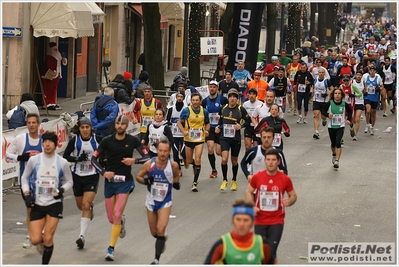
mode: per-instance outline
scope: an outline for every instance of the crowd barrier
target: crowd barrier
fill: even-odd
[[[28,129],[25,125],[24,127],[19,127],[13,130],[6,130],[2,132],[2,169],[3,173],[2,177],[2,181],[14,178],[19,176],[19,163],[12,163],[7,160],[6,155],[6,150],[16,136],[23,133],[28,133]],[[51,121],[41,123],[39,130],[39,133],[43,133],[48,130],[55,131],[58,136],[58,143],[56,149],[56,153],[62,154],[66,147],[70,139],[70,128],[67,122],[63,119],[59,118]],[[131,105],[123,104],[119,104],[119,114],[123,114],[129,118],[129,124],[126,132],[131,135],[138,135],[140,132],[140,123],[133,124],[132,119],[132,113],[135,103],[134,101]],[[86,117],[90,118],[90,105],[92,106],[94,102],[81,103],[80,108]],[[208,86],[195,87],[203,98],[207,97],[209,94]],[[75,125],[78,116],[75,114],[71,114],[72,123],[69,123],[69,125]]]

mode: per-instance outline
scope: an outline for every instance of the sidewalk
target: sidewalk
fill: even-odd
[[[46,110],[39,109],[41,119],[47,118],[50,120],[58,119],[60,115],[65,112],[71,113],[75,113],[76,111],[80,110],[80,105],[83,103],[94,101],[95,97],[100,93],[92,92],[87,92],[86,96],[74,99],[68,98],[57,98],[58,105],[63,109],[61,110],[48,110],[49,115],[47,117]],[[203,70],[216,69],[217,60],[217,56],[212,56],[209,61],[204,61],[200,66],[201,71],[200,76]],[[170,86],[172,83],[174,78],[180,71],[169,71],[164,73],[165,86]],[[8,129],[8,123],[5,114],[3,114],[3,121],[2,126],[3,126],[2,130],[4,131]]]

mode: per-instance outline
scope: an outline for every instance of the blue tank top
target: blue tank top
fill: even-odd
[[[35,146],[31,145],[29,142],[29,133],[26,133],[25,147],[22,153],[23,154],[29,152],[36,152],[36,154],[41,153],[42,151],[42,139],[40,134],[39,136],[39,141],[37,145]],[[26,162],[20,162],[20,174],[19,179],[20,179],[19,183],[21,186],[21,178],[25,168]]]
[[[92,160],[91,159],[91,155],[97,150],[98,145],[95,138],[95,137],[94,133],[89,140],[91,147],[92,150],[86,151],[85,150],[86,153],[89,152],[89,156],[88,161]],[[76,137],[75,146],[76,152],[76,156],[80,156],[82,153],[82,145],[84,141],[82,139],[80,135],[77,135]],[[76,162],[75,162],[72,169],[72,172],[77,174],[77,168],[78,163]],[[94,173],[98,174],[98,170],[91,166],[93,169]]]
[[[215,101],[213,102],[211,101],[209,95],[206,99],[206,109],[207,109],[209,114],[213,113],[217,113],[217,115],[222,107],[221,104],[221,96],[222,95],[218,94]],[[211,128],[215,128],[218,124],[215,120],[210,120],[210,124]],[[211,123],[214,122],[216,123]]]
[[[377,75],[375,76],[373,81],[370,80],[370,75],[368,75],[366,81],[366,87],[368,91],[368,93],[365,97],[364,95],[364,100],[368,100],[372,102],[379,102],[379,93],[374,91],[378,88],[378,82],[377,84],[378,77]]]
[[[156,162],[155,161],[156,157],[151,158],[150,168],[148,173],[148,177],[154,176],[154,181],[152,185],[147,185],[147,202],[152,205],[156,205],[167,202],[172,201],[172,195],[173,173],[172,164],[169,158],[166,166],[163,170],[159,170],[156,166]]]

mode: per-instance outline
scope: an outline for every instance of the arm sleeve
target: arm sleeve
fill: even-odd
[[[282,119],[282,126],[285,132],[290,133],[290,129],[288,125],[285,120],[286,119]]]
[[[206,108],[206,103],[207,105],[206,100],[207,99],[203,99],[202,102],[202,104],[201,104],[204,109]]]
[[[147,130],[144,136],[143,141],[144,139],[144,144],[147,145],[148,145],[149,141],[149,128],[150,124],[148,125],[147,126]]]
[[[352,110],[351,106],[347,103],[345,103],[345,108],[347,116],[347,120],[351,121],[352,119]]]
[[[279,151],[279,156],[280,154],[281,160],[279,166],[278,166],[280,170],[281,170],[287,175],[288,175],[288,171],[286,162],[285,157],[283,153],[280,149],[276,149]]]
[[[222,260],[223,254],[223,243],[221,239],[219,239],[212,247],[210,251],[207,256],[206,260],[205,260],[204,264],[214,264],[221,260]]]
[[[170,107],[167,111],[166,117],[166,121],[169,123],[171,123],[171,119],[172,111],[173,107]]]
[[[17,158],[19,155],[20,148],[19,148],[21,144],[21,139],[20,141],[19,136],[18,136],[11,142],[10,146],[7,147],[6,152],[6,159],[11,162],[15,163],[18,162]]]
[[[204,114],[205,120],[205,124],[209,124],[210,122],[209,118],[209,114],[208,110],[204,108]]]
[[[150,157],[147,151],[143,146],[140,141],[137,137],[134,138],[134,142],[133,144],[138,153],[140,154],[142,158],[136,158],[136,164],[142,164],[147,161]]]
[[[76,136],[69,141],[65,150],[63,154],[63,158],[64,158],[69,162],[77,162],[77,157],[75,156],[71,156],[71,154],[74,150],[74,146],[76,138]]]
[[[250,173],[248,170],[248,164],[251,164],[255,156],[257,147],[251,147],[245,154],[240,163],[241,168],[246,178],[247,178]]]
[[[357,86],[352,84],[352,87],[355,93],[355,96],[358,97],[362,96],[362,92],[359,90]]]
[[[328,111],[330,107],[330,101],[328,101],[325,106],[321,109],[321,113],[323,116],[328,117]]]
[[[63,176],[63,180],[66,181],[60,187],[64,188],[65,191],[67,191],[72,188],[73,184],[73,180],[71,171],[69,163],[65,160],[62,165]]]
[[[174,143],[173,136],[170,126],[169,128],[169,126],[165,126],[164,129],[164,133],[166,137],[167,137],[169,142],[170,142],[171,146],[173,146],[173,141]]]
[[[157,99],[156,100],[156,105],[157,109],[163,109],[163,106],[161,101]]]
[[[30,188],[29,183],[29,178],[31,175],[33,171],[33,169],[36,163],[37,157],[35,157],[29,159],[25,167],[25,169],[21,178],[21,188],[23,192],[28,191],[29,191]]]
[[[106,170],[100,163],[99,161],[99,157],[104,150],[105,146],[106,148],[106,143],[108,142],[109,138],[104,138],[101,142],[98,148],[93,154],[91,158],[91,162],[94,167],[98,170],[101,175],[103,175]]]
[[[250,125],[251,121],[251,120],[248,113],[247,112],[245,108],[241,106],[242,119],[244,120],[244,123],[241,124],[242,128],[248,127]]]

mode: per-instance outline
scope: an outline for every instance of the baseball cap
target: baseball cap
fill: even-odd
[[[275,65],[277,66],[274,66],[274,69],[279,69],[279,66]]]
[[[350,76],[348,75],[343,75],[342,81],[343,80],[350,80]]]
[[[398,58],[395,56],[393,56],[392,55],[391,60],[396,60]]]
[[[219,85],[217,81],[215,80],[213,80],[209,82],[209,85],[213,84],[214,85],[218,86]]]
[[[278,67],[280,68],[277,70],[281,71],[279,70],[285,71],[284,67]]]
[[[234,95],[238,98],[239,96],[239,94],[237,90],[235,89],[230,89],[228,92],[228,97],[231,97],[229,96]]]

